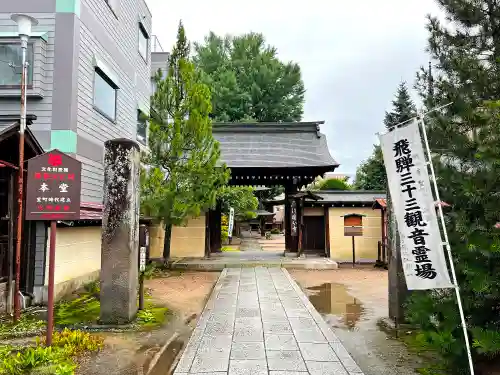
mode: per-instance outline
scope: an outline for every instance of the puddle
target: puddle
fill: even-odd
[[[320,285],[304,288],[310,301],[324,319],[332,328],[342,343],[366,375],[417,375],[416,369],[422,366],[422,360],[408,352],[404,344],[389,337],[376,326],[377,320],[383,316],[384,311],[379,308],[374,300],[367,298],[362,301],[348,293],[345,285],[337,283],[325,283]],[[369,286],[365,286],[369,289],[361,291],[360,296],[370,295]]]
[[[357,324],[365,313],[365,309],[360,301],[349,294],[345,286],[341,284],[331,283],[326,283],[318,286],[307,288],[310,293],[308,297],[310,301],[319,313],[328,316],[328,320],[331,325],[338,328],[346,328],[350,330],[355,329]]]

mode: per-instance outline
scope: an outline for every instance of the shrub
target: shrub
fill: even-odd
[[[279,229],[277,228],[272,228],[271,230],[271,234],[279,234],[281,233]]]
[[[103,338],[99,336],[90,334],[85,331],[64,329],[63,331],[53,333],[52,345],[56,347],[65,348],[70,356],[78,355],[87,351],[97,351],[101,349],[103,345]],[[45,337],[37,340],[37,345],[45,345],[46,341]]]
[[[74,356],[83,354],[85,352],[92,352],[100,350],[103,346],[103,340],[101,337],[80,331],[72,331],[67,329],[61,332],[55,332],[53,335],[53,344],[50,348],[45,346],[45,338],[38,338],[34,347],[21,347],[5,346],[0,348],[0,374],[17,375],[32,373],[44,374],[73,375],[77,366],[73,361]]]

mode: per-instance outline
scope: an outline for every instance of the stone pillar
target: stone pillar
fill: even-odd
[[[139,219],[139,184],[140,150],[138,144],[128,139],[116,139],[105,142],[104,171],[104,205],[102,223],[102,245],[101,249],[100,298],[101,305],[100,320],[102,324],[121,324],[129,322],[134,318],[137,312],[138,263]]]
[[[398,234],[396,219],[392,207],[392,203],[388,192],[387,203],[388,227],[387,239],[388,249],[388,302],[389,316],[394,322],[397,325],[405,322],[405,312],[404,305],[409,295],[409,292],[406,285],[402,264],[399,232]]]

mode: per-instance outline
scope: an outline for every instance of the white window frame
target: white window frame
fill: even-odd
[[[106,118],[112,122],[116,123],[117,112],[117,108],[118,90],[119,88],[117,84],[107,75],[105,71],[98,66],[94,66],[93,83],[93,106],[96,111]],[[115,103],[114,108],[114,115],[112,117],[108,114],[101,108],[100,109],[96,101],[96,93],[95,89],[96,89],[95,81],[96,75],[97,75],[107,83],[114,91],[115,95],[114,99]]]
[[[139,126],[141,122],[140,119],[141,115],[143,116],[147,116],[145,112],[141,109],[137,109],[137,119],[136,124],[137,122],[136,135],[136,139],[142,144],[146,146],[147,145],[148,135],[148,124],[147,120],[144,121],[145,129],[145,133],[143,138],[139,133]]]
[[[144,60],[147,63],[149,59],[148,56],[150,53],[150,38],[148,33],[143,23],[139,21],[138,26],[138,51],[141,56]],[[145,55],[144,57],[143,52],[140,47],[141,45],[141,38],[142,36],[145,40],[146,44],[146,51],[144,51]]]
[[[115,17],[118,18],[118,12],[119,4],[119,0],[104,0],[108,6]]]

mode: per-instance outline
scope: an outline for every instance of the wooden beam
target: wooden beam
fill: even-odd
[[[329,207],[325,206],[324,208],[325,226],[325,253],[326,257],[330,258],[330,236],[329,213]]]

